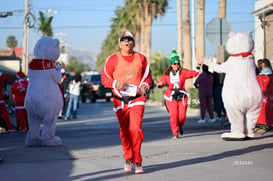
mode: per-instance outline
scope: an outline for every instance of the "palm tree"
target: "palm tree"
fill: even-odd
[[[197,13],[196,18],[197,16],[196,35],[196,59],[198,60],[202,58],[205,54],[205,41],[204,24],[204,18],[205,4],[205,0],[197,0]]]
[[[53,16],[47,17],[45,17],[43,12],[40,11],[39,13],[40,17],[39,18],[40,22],[40,26],[39,29],[44,37],[45,36],[51,37],[53,35],[52,26],[51,28],[51,23],[53,19]]]
[[[183,0],[183,38],[184,56],[184,67],[187,69],[192,69],[192,63],[191,48],[191,44],[190,23],[190,19],[189,4],[189,0]],[[193,87],[192,86],[192,80],[188,79],[187,81],[186,79],[185,88]]]
[[[102,45],[101,51],[97,57],[96,68],[98,71],[102,71],[103,66],[106,58],[115,52],[119,50],[117,43],[118,38],[121,32],[126,29],[132,32],[135,36],[136,45],[136,49],[146,55],[149,62],[150,57],[151,47],[151,31],[152,19],[157,17],[158,14],[164,14],[166,8],[168,4],[167,0],[125,0],[125,6],[122,7],[118,7],[116,11],[115,10],[116,17],[112,19],[111,29],[109,33],[104,41]],[[143,12],[145,8],[145,13]]]
[[[151,52],[151,31],[152,23],[153,19],[158,17],[158,15],[164,15],[167,7],[168,5],[168,1],[166,0],[133,0],[135,1],[131,1],[131,3],[136,3],[138,4],[138,8],[136,16],[137,20],[137,24],[139,24],[139,26],[137,26],[137,33],[139,36],[139,42],[137,42],[139,45],[139,51],[141,52],[147,57],[148,61],[150,60]]]
[[[182,28],[183,30],[182,23],[182,5],[181,7],[182,0],[177,0],[177,53],[181,59],[182,57],[182,53],[183,49],[182,44],[183,39],[182,36]]]

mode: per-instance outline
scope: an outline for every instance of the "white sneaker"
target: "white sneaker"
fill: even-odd
[[[216,122],[216,119],[213,118],[208,120],[209,123],[213,123]]]
[[[198,122],[199,124],[203,124],[206,123],[206,120],[202,119],[201,118]]]

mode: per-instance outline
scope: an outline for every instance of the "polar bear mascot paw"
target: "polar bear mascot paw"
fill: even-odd
[[[54,136],[54,137],[50,139],[44,140],[41,141],[41,146],[57,146],[62,145],[62,139],[60,137],[56,136]]]

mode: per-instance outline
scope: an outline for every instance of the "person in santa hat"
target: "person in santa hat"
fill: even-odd
[[[19,126],[19,130],[24,131],[29,131],[28,118],[27,112],[24,105],[25,98],[28,84],[28,81],[26,80],[26,76],[22,71],[18,71],[16,75],[17,79],[12,85],[11,91],[15,100],[16,118],[17,126]]]
[[[141,150],[141,145],[144,138],[142,127],[142,120],[145,106],[146,98],[144,94],[148,91],[152,83],[152,79],[150,67],[144,55],[134,51],[135,41],[132,33],[128,31],[124,31],[119,38],[118,44],[119,42],[120,51],[112,55],[106,60],[102,74],[102,84],[112,89],[114,95],[113,104],[113,109],[115,112],[119,122],[120,128],[120,137],[122,141],[122,146],[124,153],[125,162],[124,167],[125,172],[131,172],[134,164],[135,173],[143,173]]]
[[[185,83],[186,79],[189,79],[195,77],[199,74],[199,72],[194,70],[190,70],[182,68],[179,57],[175,49],[173,49],[170,58],[170,64],[166,71],[164,73],[157,84],[158,89],[159,88],[163,88],[166,84],[168,87],[165,92],[164,98],[165,100],[165,104],[169,113],[170,113],[170,123],[173,136],[172,138],[176,139],[180,136],[178,134],[183,135],[183,126],[186,119],[187,101],[188,94],[186,91],[185,87]]]
[[[2,87],[3,83],[7,82],[9,79],[4,73],[0,71],[0,113],[4,119],[7,130],[8,131],[13,131],[14,129],[14,127],[11,122],[10,119],[5,102],[3,98],[3,89]]]

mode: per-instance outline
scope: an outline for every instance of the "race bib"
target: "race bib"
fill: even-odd
[[[120,90],[120,92],[122,96],[128,96],[135,97],[137,93],[137,86],[130,84],[125,84],[123,88],[123,89]]]
[[[170,78],[170,82],[173,84],[179,83],[179,73],[176,73],[176,75],[171,75]]]

